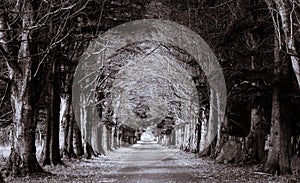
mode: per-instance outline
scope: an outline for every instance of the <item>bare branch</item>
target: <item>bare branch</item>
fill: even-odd
[[[209,7],[209,9],[213,9],[218,8],[222,6],[228,5],[228,3],[235,1],[233,0],[229,0],[225,2],[215,6],[211,7]]]
[[[11,84],[10,82],[6,84],[6,86],[4,94],[2,98],[1,99],[0,104],[0,108],[2,108],[2,106],[6,97],[8,96],[9,91]]]
[[[70,29],[67,34],[62,38],[60,40],[56,41],[53,43],[51,44],[50,42],[50,45],[47,49],[46,53],[45,54],[39,63],[37,68],[34,74],[34,76],[35,78],[39,70],[41,65],[47,57],[52,49],[68,37],[71,31]]]
[[[13,71],[18,73],[21,74],[22,74],[22,70],[21,69],[17,63],[18,62],[14,59],[10,59],[9,57],[9,53],[0,45],[0,53],[3,55],[4,59],[9,67],[12,67],[10,68],[14,70]]]

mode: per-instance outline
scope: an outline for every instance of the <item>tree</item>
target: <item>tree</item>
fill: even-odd
[[[15,131],[14,132],[14,137],[10,156],[8,162],[8,169],[12,171],[15,174],[19,174],[24,175],[36,172],[43,172],[43,170],[38,163],[35,155],[36,151],[35,142],[35,138],[36,122],[33,118],[34,114],[35,99],[33,95],[34,88],[32,80],[33,80],[31,67],[33,62],[30,48],[31,38],[30,29],[31,31],[34,22],[33,7],[30,0],[23,0],[25,1],[20,1],[16,4],[18,12],[19,12],[21,21],[21,30],[20,35],[21,41],[18,53],[17,61],[7,60],[7,65],[10,72],[10,79],[12,80],[11,97],[11,102],[13,109],[13,118]]]
[[[53,60],[47,59],[52,50],[60,44],[69,35],[72,30],[69,26],[78,26],[73,24],[69,21],[74,18],[78,13],[82,11],[88,2],[78,1],[70,1],[63,3],[57,3],[55,0],[51,1],[38,1],[22,0],[17,2],[11,1],[1,4],[1,17],[0,22],[1,28],[1,45],[0,49],[2,54],[5,59],[7,67],[9,71],[9,78],[11,82],[11,101],[13,113],[14,133],[12,141],[12,147],[11,154],[8,161],[8,168],[14,175],[23,175],[35,173],[44,171],[36,160],[35,134],[37,123],[36,115],[43,97],[46,93],[45,89],[47,85],[48,72],[42,72],[48,65],[47,61],[52,62]],[[52,120],[51,125],[52,150],[59,148],[58,145],[58,130]],[[53,105],[52,114],[57,114],[58,109]],[[53,96],[50,100],[57,104],[57,96]],[[55,84],[51,90],[52,95],[55,88]],[[54,68],[60,68],[57,64]],[[57,18],[64,16],[64,19]],[[17,53],[17,58],[13,53]]]
[[[271,0],[265,0],[266,3],[270,11],[273,21],[275,35],[274,39],[275,44],[274,55],[274,63],[275,67],[274,72],[275,76],[275,80],[273,88],[272,121],[271,130],[271,137],[270,148],[267,161],[264,169],[268,172],[282,174],[292,174],[291,167],[291,119],[289,114],[290,112],[291,103],[286,97],[291,88],[293,78],[291,75],[292,71],[295,74],[299,89],[300,88],[299,61],[299,55],[297,51],[297,36],[299,36],[299,18],[300,14],[299,9],[299,4],[295,1]]]
[[[61,96],[60,87],[60,65],[59,60],[57,60],[53,59],[53,60],[50,64],[50,69],[49,82],[47,85],[47,91],[45,104],[47,107],[46,106],[47,116],[46,120],[47,122],[47,128],[45,137],[45,141],[43,151],[42,164],[45,165],[53,165],[62,164],[60,153],[59,145],[59,141],[60,107],[60,94]],[[50,59],[55,57],[51,56]]]
[[[300,89],[300,61],[299,54],[297,50],[297,47],[299,43],[298,37],[300,33],[299,32],[300,14],[299,10],[300,6],[299,2],[295,1],[273,0],[265,0],[266,4],[267,3],[272,16],[276,35],[278,40],[279,47],[278,51],[282,51],[286,52],[289,58],[295,75],[297,80],[298,86]],[[274,17],[278,15],[280,18],[280,22]],[[281,36],[281,30],[284,33]],[[277,13],[273,13],[275,9]]]
[[[291,167],[290,150],[291,132],[291,124],[289,112],[289,102],[285,101],[283,96],[285,93],[286,88],[283,89],[283,86],[289,88],[286,83],[289,83],[290,76],[289,75],[289,62],[280,59],[280,55],[278,51],[279,48],[278,41],[275,41],[274,57],[275,67],[274,71],[276,79],[276,84],[275,82],[273,87],[272,104],[272,117],[271,121],[270,142],[270,146],[267,161],[265,165],[265,169],[267,172],[281,174],[292,174]],[[274,38],[277,40],[277,37]]]
[[[0,183],[5,183],[3,177],[1,173],[0,174]]]

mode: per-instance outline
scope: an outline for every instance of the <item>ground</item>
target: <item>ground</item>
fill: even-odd
[[[231,165],[217,164],[212,160],[208,159],[199,158],[194,154],[189,153],[170,148],[166,148],[154,143],[140,143],[128,148],[121,148],[112,152],[107,156],[98,157],[89,160],[85,159],[69,161],[64,166],[48,167],[44,168],[54,174],[52,175],[40,175],[32,177],[14,178],[6,178],[7,182],[25,183],[26,182],[42,183],[53,182],[88,182],[92,183],[96,182],[119,183],[135,182],[146,183],[167,183],[180,182],[184,183],[189,182],[271,182],[298,182],[297,177],[293,176],[288,176],[282,177],[274,176],[260,172],[254,171],[252,167],[247,168],[235,167]]]

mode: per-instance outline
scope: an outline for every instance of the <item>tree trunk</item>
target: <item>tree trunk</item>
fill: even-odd
[[[228,127],[228,120],[226,115],[222,113],[221,106],[224,105],[221,101],[220,99],[223,97],[224,97],[222,93],[217,93],[216,96],[216,108],[218,108],[214,110],[217,110],[215,115],[217,115],[217,121],[214,122],[214,128],[217,129],[215,133],[217,133],[216,136],[216,143],[215,148],[214,146],[210,155],[211,158],[216,158],[220,152],[223,145],[228,139],[228,134],[224,134],[224,129]]]
[[[93,142],[94,146],[94,150],[96,154],[103,154],[103,152],[101,152],[101,147],[100,149],[101,144],[99,144],[103,142],[99,141],[98,137],[99,133],[98,135],[99,131],[99,125],[94,125],[92,129],[91,136],[91,141]]]
[[[71,118],[69,122],[70,123],[69,126],[68,130],[67,145],[67,151],[70,159],[71,158],[76,156],[76,155],[74,151],[73,141],[74,137],[73,134],[74,136],[74,127],[75,119],[74,119],[75,117],[73,112],[72,111],[71,109]]]
[[[1,173],[0,174],[0,183],[5,183],[5,182]]]
[[[208,121],[205,114],[205,107],[203,111],[199,111],[202,113],[200,113],[201,117],[200,115],[201,125],[201,129],[200,127],[201,131],[200,133],[201,135],[200,140],[199,144],[200,142],[199,152],[202,152],[204,150],[205,144],[205,138],[207,131],[207,125]]]
[[[201,135],[201,129],[202,123],[200,119],[200,114],[199,116],[198,123],[196,125],[196,129],[197,137],[196,135],[197,139],[196,137],[197,143],[196,141],[197,145],[196,143],[196,148],[197,148],[195,153],[198,153],[200,151],[200,147]]]
[[[111,144],[112,148],[117,149],[118,147],[117,137],[118,129],[116,125],[112,127],[112,133],[111,131],[112,138],[111,136],[112,141]]]
[[[261,163],[265,155],[264,149],[265,145],[266,126],[266,122],[264,116],[264,109],[259,106],[255,107],[253,107],[251,111],[251,128],[249,133],[246,139],[246,146],[245,150],[246,156],[245,163],[250,164],[252,164]]]
[[[75,123],[74,126],[75,143],[76,156],[77,155],[79,157],[84,155],[84,149],[83,151],[82,141],[81,132],[77,123]]]
[[[265,165],[265,171],[271,173],[275,174],[276,173],[282,175],[286,174],[290,174],[292,173],[291,169],[291,165],[289,153],[290,149],[290,127],[289,123],[291,123],[287,120],[283,119],[282,114],[282,108],[287,107],[285,106],[280,105],[280,101],[278,93],[278,92],[279,91],[274,89],[273,94],[272,114],[270,143],[269,146],[270,146],[267,161]]]
[[[298,86],[300,89],[300,61],[298,53],[296,47],[296,45],[297,33],[299,37],[298,23],[299,25],[299,14],[297,14],[297,10],[295,9],[300,5],[293,1],[292,2],[284,0],[274,0],[275,3],[281,20],[281,27],[283,31],[284,35],[284,40],[286,48],[286,50],[289,55],[292,67],[297,80]]]
[[[62,154],[68,158],[71,158],[76,156],[74,151],[73,142],[74,127],[75,119],[75,115],[72,109],[72,97],[73,96],[69,95],[66,102],[66,108],[64,116],[65,116],[64,123],[64,144],[61,155]]]
[[[41,168],[37,161],[36,156],[35,137],[36,123],[33,118],[34,114],[33,112],[34,108],[33,109],[34,103],[32,95],[31,97],[32,91],[30,66],[31,63],[29,49],[24,40],[21,45],[20,54],[24,51],[29,53],[22,55],[23,59],[20,58],[20,60],[24,61],[24,66],[22,69],[24,74],[23,77],[19,74],[14,73],[14,82],[12,86],[12,105],[13,109],[14,133],[14,138],[12,144],[13,144],[11,152],[9,159],[8,167],[12,170],[14,174],[20,174],[24,175],[28,173],[42,172]],[[29,36],[23,34],[22,37]]]
[[[199,156],[210,156],[212,152],[215,147],[216,143],[215,141],[217,133],[219,116],[218,115],[218,102],[217,98],[216,93],[213,88],[210,91],[210,113],[207,125],[207,129],[202,129],[207,131],[203,132],[204,134],[205,132],[205,137],[200,139],[203,140],[204,148],[200,153]]]
[[[79,157],[84,155],[84,151],[82,141],[82,137],[80,129],[78,124],[76,123],[75,122],[74,127],[75,143],[76,155]]]
[[[51,122],[49,118],[49,108],[46,110],[48,110],[46,115],[47,115],[46,119],[47,123],[46,127],[46,133],[43,145],[43,148],[41,156],[41,162],[43,166],[47,165],[51,165],[50,155],[50,151],[51,135]],[[48,93],[45,98],[45,102],[47,106],[50,104],[50,99],[51,101],[49,94],[49,90],[48,88]],[[47,87],[50,88],[50,86]]]
[[[108,140],[105,142],[107,145],[107,149],[108,151],[112,151],[112,147],[111,149],[112,145],[112,134],[111,136],[112,132],[112,127],[108,126],[103,127],[106,128],[106,134],[104,134],[108,137],[106,139]],[[130,138],[128,139],[130,140]],[[130,141],[128,142],[130,143]]]
[[[48,85],[48,93],[46,97],[47,122],[47,131],[45,143],[43,149],[43,155],[42,159],[43,165],[53,165],[62,164],[59,147],[59,142],[60,110],[60,80],[59,76],[60,70],[60,65],[57,63],[53,62],[49,64],[51,64],[51,79]]]
[[[83,124],[85,129],[85,149],[87,156],[87,158],[91,158],[92,156],[96,156],[96,154],[93,149],[92,134],[92,129],[94,124],[95,110],[93,107],[89,106],[85,106],[83,110],[83,114],[85,119],[84,123],[86,124]]]
[[[265,165],[265,172],[276,173],[282,175],[292,173],[291,168],[290,156],[289,156],[291,140],[291,126],[289,118],[289,105],[285,101],[282,96],[290,89],[289,85],[291,82],[291,77],[289,77],[289,62],[286,62],[286,60],[280,58],[279,49],[279,39],[275,36],[274,43],[275,46],[274,51],[274,57],[275,67],[274,71],[275,77],[275,82],[273,83],[272,114],[271,124],[270,139],[270,145],[267,161]]]
[[[63,117],[63,122],[64,126],[63,131],[64,140],[62,152],[62,156],[67,156],[69,158],[71,157],[68,151],[68,142],[69,132],[71,117],[71,100],[69,95],[66,102],[66,107]]]
[[[33,14],[33,9],[30,0],[25,0],[20,2],[19,1],[20,19],[22,22],[22,30],[20,35],[21,41],[18,57],[18,62],[8,61],[8,69],[10,72],[10,77],[13,81],[11,91],[11,103],[13,110],[14,134],[13,144],[7,165],[9,170],[15,175],[23,175],[44,172],[40,165],[38,163],[36,157],[35,135],[36,127],[36,123],[33,118],[34,114],[34,105],[36,101],[34,101],[34,88],[31,75],[32,75],[31,70],[32,62],[30,50],[30,27],[32,26],[34,17]]]
[[[85,149],[86,125],[86,110],[82,105],[81,107],[80,103],[84,103],[84,97],[78,93],[79,91],[78,85],[73,85],[72,88],[71,93],[72,91],[72,104],[74,112],[76,123],[75,128],[76,150],[77,156],[81,156],[79,154],[84,155],[85,153]],[[77,145],[78,142],[78,146]],[[83,149],[83,153],[82,151]]]
[[[280,149],[279,168],[279,173],[282,175],[288,174],[292,174],[291,163],[291,152],[292,148],[291,143],[291,121],[290,116],[291,118],[290,110],[291,112],[291,107],[289,102],[280,98],[281,117],[280,122],[280,128],[281,132],[280,137]]]
[[[51,135],[51,160],[53,165],[61,164],[62,163],[60,154],[59,137],[60,116],[60,69],[60,65],[59,60],[56,60],[55,63],[53,58],[54,66],[53,71],[54,75],[53,82],[53,102],[52,109],[53,113],[51,129],[52,134]]]
[[[96,156],[96,154],[93,149],[93,148],[88,141],[87,143],[86,141],[86,147],[87,157],[85,158],[89,159],[93,156]]]
[[[120,130],[118,126],[117,128],[117,135],[116,139],[117,143],[117,148],[120,148],[121,143],[120,142]],[[138,140],[139,140],[139,139],[138,138]]]

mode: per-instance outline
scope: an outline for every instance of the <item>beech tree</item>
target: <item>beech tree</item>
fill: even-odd
[[[42,96],[45,96],[48,76],[49,72],[53,74],[59,66],[54,64],[46,73],[42,68],[46,68],[53,60],[49,59],[49,54],[72,32],[70,21],[81,11],[82,11],[88,2],[78,1],[68,1],[63,3],[54,1],[35,1],[24,0],[20,1],[10,1],[7,3],[1,2],[1,14],[0,25],[1,52],[5,59],[7,67],[9,71],[9,78],[11,82],[11,102],[13,113],[14,133],[12,143],[11,153],[8,162],[8,168],[14,175],[23,175],[35,173],[43,171],[36,158],[35,134],[37,123],[36,116]],[[55,152],[49,153],[53,155],[51,159],[55,156],[59,156],[58,135],[58,126],[53,122],[58,120],[54,115],[59,116],[59,108],[54,104],[51,110],[48,114],[49,118],[52,122],[48,129],[51,129],[52,146],[52,151],[58,151],[58,155],[54,155]],[[53,92],[57,85],[53,83],[52,88],[49,88],[50,94],[50,101],[59,101],[59,94],[54,96]],[[14,46],[10,42],[17,43],[18,47]],[[64,17],[63,21],[56,17]],[[43,38],[45,41],[38,41]],[[13,54],[17,52],[17,57]],[[14,20],[9,19],[14,18]]]
[[[45,99],[46,111],[47,115],[46,119],[47,123],[44,147],[43,146],[42,164],[45,165],[55,165],[60,164],[62,163],[60,154],[59,145],[59,137],[60,103],[60,65],[59,61],[53,59],[53,60],[50,64],[50,73],[51,73],[48,77],[47,91]],[[52,58],[54,57],[49,57]]]
[[[296,40],[299,35],[299,19],[300,15],[299,8],[300,7],[299,2],[295,1],[273,0],[265,0],[266,3],[269,9],[273,20],[275,36],[274,37],[274,63],[275,67],[274,72],[276,80],[273,87],[272,121],[271,128],[271,137],[270,148],[267,161],[264,169],[268,172],[282,174],[292,174],[291,167],[291,119],[289,114],[291,105],[284,97],[290,90],[291,88],[293,78],[291,75],[291,71],[295,75],[298,86],[300,89],[300,85],[299,64],[300,66],[299,54],[297,51],[297,47],[300,43]],[[284,52],[285,56],[282,56]],[[289,69],[292,68],[292,71]]]
[[[9,76],[12,81],[11,96],[12,101],[11,102],[13,109],[13,120],[15,129],[11,152],[8,162],[8,168],[15,174],[24,174],[38,172],[43,172],[43,170],[38,163],[35,155],[36,151],[35,142],[35,136],[36,122],[33,118],[34,114],[35,100],[33,93],[34,88],[32,80],[33,80],[31,67],[33,62],[30,48],[31,38],[30,30],[34,24],[34,19],[33,8],[31,1],[25,0],[16,2],[16,9],[17,9],[21,19],[20,44],[17,60],[10,60],[8,57],[6,62],[9,70]],[[6,46],[2,47],[5,55],[9,55]],[[6,26],[9,22],[3,22]]]

